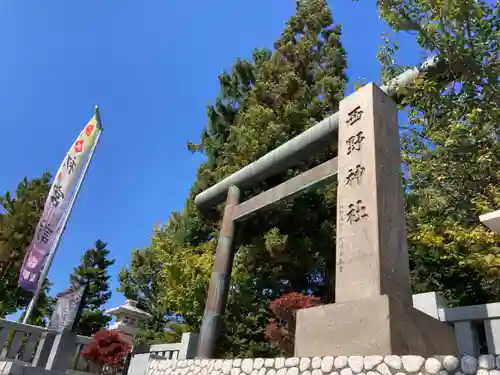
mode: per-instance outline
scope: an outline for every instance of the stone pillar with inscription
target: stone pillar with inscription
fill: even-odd
[[[35,358],[36,362],[45,363],[45,369],[50,370],[65,371],[71,367],[72,362],[77,345],[76,340],[76,327],[80,319],[82,310],[84,306],[88,285],[83,286],[71,286],[57,296],[57,302],[50,321],[48,328],[59,332],[54,339],[53,344],[47,359],[38,357],[44,357],[43,353],[36,353]]]
[[[442,354],[458,354],[453,327],[439,321],[414,308],[412,303],[402,180],[400,146],[396,104],[374,84],[368,84],[341,101],[339,123],[336,267],[336,303],[298,311],[294,354],[299,356],[412,354],[426,356]]]

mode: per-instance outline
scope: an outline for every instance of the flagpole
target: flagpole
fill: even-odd
[[[43,269],[40,275],[36,289],[30,302],[26,310],[22,324],[28,324],[29,319],[35,307],[43,287],[44,282],[47,276],[56,253],[70,216],[84,180],[94,155],[94,153],[102,133],[102,127],[100,117],[100,112],[98,106],[95,107],[95,112],[97,127],[100,130],[96,136],[96,139],[90,151],[88,160],[84,166],[83,170],[76,187],[75,192],[68,206],[68,210],[62,222],[62,229],[58,233],[55,240],[53,249],[49,253]]]

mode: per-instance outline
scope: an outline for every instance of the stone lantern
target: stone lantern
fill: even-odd
[[[125,304],[117,307],[106,310],[105,313],[115,317],[117,321],[109,327],[110,330],[118,331],[129,344],[133,345],[134,339],[138,331],[139,321],[151,318],[150,314],[142,310],[137,307],[137,302],[132,300],[126,300]]]

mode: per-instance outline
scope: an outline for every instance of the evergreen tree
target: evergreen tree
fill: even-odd
[[[161,279],[163,300],[167,310],[181,313],[189,325],[198,331],[201,321],[221,214],[221,206],[209,217],[201,217],[194,206],[193,199],[196,194],[280,145],[337,110],[346,83],[345,68],[345,52],[340,42],[340,27],[334,26],[330,10],[323,0],[297,1],[296,14],[289,20],[273,51],[255,51],[252,62],[244,65],[252,74],[251,80],[234,73],[241,61],[236,62],[232,77],[238,83],[236,113],[228,117],[218,110],[214,120],[223,122],[213,158],[201,166],[183,214],[173,215],[166,226],[155,231],[151,247],[157,253],[162,265]],[[332,300],[335,212],[335,186],[330,186],[320,191],[312,192],[253,219],[244,225],[233,270],[231,291],[220,349],[225,356],[273,356],[277,351],[266,341],[265,332],[269,317],[268,301],[289,292],[312,292],[326,300]],[[252,196],[293,176],[333,156],[333,151],[326,145],[323,153],[295,168],[272,178],[247,193]],[[232,80],[221,80],[221,93],[218,100],[237,96],[231,89]],[[212,146],[213,138],[204,137],[201,150],[206,153]],[[215,122],[209,111],[209,126]],[[212,134],[209,127],[205,133]]]
[[[101,308],[110,298],[112,294],[109,284],[110,277],[109,272],[109,267],[115,263],[115,259],[109,259],[110,251],[105,247],[108,245],[100,240],[96,240],[94,249],[88,249],[83,256],[80,265],[76,267],[70,277],[70,284],[75,286],[80,285],[88,285],[88,290],[85,302],[85,306],[79,323],[77,329],[78,334],[86,336],[90,336],[106,326],[112,318],[104,314],[104,310]]]
[[[0,199],[0,281],[0,318],[15,312],[19,309],[27,306],[33,294],[20,289],[18,282],[20,269],[27,251],[34,235],[36,227],[41,217],[50,187],[50,181],[51,177],[49,173],[45,173],[39,178],[31,180],[25,178],[19,183],[14,195],[7,191]],[[52,301],[47,295],[50,285],[47,279],[43,292],[38,299],[37,306],[30,319],[31,324],[43,324],[46,317],[50,315]]]
[[[498,6],[481,1],[379,0],[380,13],[396,31],[416,32],[419,44],[426,52],[439,53],[447,69],[442,75],[421,77],[413,87],[399,93],[406,95],[400,108],[408,110],[409,124],[402,127],[408,221],[413,287],[416,292],[441,291],[453,304],[470,304],[498,300],[500,293],[498,277],[500,262],[500,239],[479,223],[478,215],[497,209],[500,204],[498,143],[499,135],[499,39],[500,13]],[[203,218],[193,205],[195,195],[263,155],[337,110],[339,100],[343,97],[345,82],[345,53],[340,43],[340,28],[332,26],[331,14],[323,0],[303,0],[297,2],[297,11],[287,24],[273,51],[257,51],[250,62],[237,61],[232,73],[221,76],[221,93],[208,111],[209,120],[200,145],[189,145],[192,150],[203,152],[209,160],[200,167],[184,211],[172,215],[166,226],[155,230],[150,247],[162,265],[158,285],[165,311],[179,312],[193,329],[199,330],[218,235],[222,205]],[[329,186],[280,206],[251,220],[244,225],[234,265],[230,293],[221,343],[222,357],[274,356],[275,348],[269,346],[263,333],[269,319],[268,302],[291,292],[318,295],[325,303],[333,300],[333,256],[335,245],[335,186]],[[324,153],[245,192],[248,198],[332,156],[335,150],[327,148]],[[395,76],[407,67],[394,65],[394,47],[386,43],[380,54],[384,81]],[[235,73],[243,66],[248,74]]]

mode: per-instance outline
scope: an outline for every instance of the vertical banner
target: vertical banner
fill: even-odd
[[[86,125],[68,152],[56,175],[44,207],[44,211],[36,229],[34,237],[29,247],[20,271],[19,284],[22,289],[35,292],[47,256],[51,251],[55,251],[58,233],[63,230],[62,225],[70,203],[84,167],[89,160],[91,150],[96,142],[98,134],[101,130],[97,122],[96,115]]]

